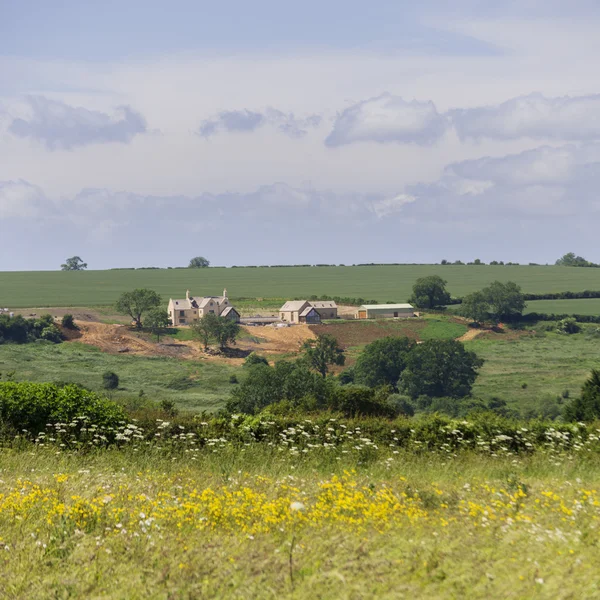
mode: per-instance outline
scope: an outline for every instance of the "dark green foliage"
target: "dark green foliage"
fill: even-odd
[[[329,406],[330,409],[340,412],[348,417],[369,416],[379,416],[392,417],[396,416],[395,406],[388,402],[389,393],[387,389],[375,390],[366,386],[354,385],[348,385],[336,388],[330,399]]]
[[[130,316],[135,323],[137,328],[142,328],[142,316],[149,311],[160,306],[162,302],[160,295],[156,292],[149,289],[143,288],[123,293],[115,305],[117,312]]]
[[[244,362],[244,367],[248,367],[261,364],[264,365],[269,365],[268,360],[262,356],[259,355],[253,352],[247,356]]]
[[[574,400],[564,408],[564,416],[567,421],[591,421],[600,418],[600,371],[595,369],[591,373],[590,377],[583,385],[580,397]]]
[[[210,342],[214,340],[218,344],[221,349],[224,349],[231,343],[235,344],[235,340],[239,334],[240,328],[239,324],[232,320],[224,317],[219,317],[212,313],[208,313],[192,324],[192,328],[195,334],[202,340],[205,350],[208,349]]]
[[[240,382],[235,374],[231,374],[229,378],[229,383],[233,384],[237,384]]]
[[[0,420],[4,426],[8,426],[19,432],[25,429],[32,435],[46,430],[47,424],[62,423],[68,424],[78,417],[87,416],[90,423],[102,427],[115,427],[126,418],[122,408],[113,402],[81,387],[69,384],[61,387],[54,384],[4,382],[0,384]]]
[[[176,416],[179,412],[174,402],[174,401],[167,399],[163,399],[159,404],[160,408],[170,417]]]
[[[102,387],[107,390],[113,390],[119,388],[119,378],[117,374],[111,371],[105,371],[102,376]]]
[[[393,408],[396,415],[402,415],[410,417],[414,415],[415,411],[415,408],[413,403],[409,397],[397,394],[393,394],[388,397],[387,401],[389,405]]]
[[[61,332],[54,323],[54,318],[50,315],[44,315],[37,319],[26,319],[19,315],[12,318],[8,315],[4,314],[0,316],[0,343],[12,342],[21,344],[31,342],[38,340],[44,340],[59,344],[62,340]]]
[[[477,357],[475,353],[465,350],[463,344],[454,340],[429,340],[412,349],[406,359],[406,367],[400,379],[399,388],[413,398],[423,395],[431,397],[445,397],[459,398],[469,395],[477,375],[478,368],[482,366],[483,360]]]
[[[393,337],[389,336],[375,341],[367,345],[358,358],[354,370],[354,382],[371,387],[375,387],[383,385],[390,385],[395,387],[405,367],[407,355],[416,344],[413,340],[405,337]]]
[[[557,323],[557,327],[556,329],[558,333],[566,334],[568,335],[578,333],[581,331],[581,327],[578,324],[575,318],[570,317],[570,318],[563,319]]]
[[[77,325],[75,324],[73,315],[71,314],[65,314],[62,318],[61,323],[63,327],[67,329],[74,330],[78,329]]]
[[[408,301],[415,306],[420,308],[431,309],[444,306],[450,303],[450,295],[445,288],[447,281],[436,275],[418,278],[413,287],[413,294]]]
[[[148,328],[151,332],[157,336],[157,341],[160,341],[160,336],[171,324],[171,320],[167,311],[158,307],[149,310],[144,318],[144,326]]]
[[[464,297],[461,303],[460,314],[471,319],[477,323],[481,323],[489,319],[497,323],[503,320],[513,320],[521,315],[526,305],[524,296],[520,287],[516,283],[495,281],[489,286]]]
[[[317,340],[308,340],[304,343],[303,348],[305,352],[304,359],[310,367],[316,370],[322,377],[326,377],[330,365],[335,365],[342,366],[345,362],[345,357],[343,351],[339,346],[336,338],[328,334],[317,336]]]
[[[597,265],[588,261],[584,258],[580,256],[576,256],[574,252],[569,252],[556,261],[556,266],[582,267],[597,267]]]
[[[82,259],[78,256],[73,256],[75,257],[68,258],[65,263],[61,265],[61,271],[78,271],[83,270],[87,268],[87,263],[84,263]]]
[[[195,257],[191,259],[188,268],[205,268],[209,267],[210,263],[210,261],[203,257],[199,256],[200,257]]]
[[[355,371],[354,367],[349,367],[339,374],[338,381],[341,385],[345,385],[349,384],[354,383],[355,377]]]
[[[484,293],[482,291],[478,291],[464,297],[458,312],[461,315],[470,319],[476,323],[483,323],[488,317],[488,303]]]

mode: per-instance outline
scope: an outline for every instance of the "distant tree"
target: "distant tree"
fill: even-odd
[[[415,345],[414,341],[406,337],[394,337],[390,336],[375,341],[367,345],[359,356],[354,368],[354,383],[373,387],[388,385],[395,387],[406,365],[406,358],[408,354]]]
[[[559,266],[583,267],[590,266],[592,263],[589,262],[584,258],[580,256],[576,256],[573,252],[569,252],[557,260],[555,264]]]
[[[231,319],[223,317],[218,317],[216,321],[216,327],[214,333],[214,337],[219,346],[222,351],[230,344],[235,344],[235,341],[240,331],[240,327],[238,323]]]
[[[557,324],[557,332],[564,334],[574,334],[580,332],[581,328],[574,317],[569,317],[559,321]]]
[[[171,325],[171,320],[169,314],[166,310],[157,307],[148,311],[143,321],[144,326],[151,330],[151,332],[157,336],[157,340],[159,343],[161,333]]]
[[[489,317],[488,308],[488,302],[485,295],[481,290],[470,294],[464,297],[461,306],[460,304],[459,314],[473,320],[475,323],[482,323]]]
[[[302,347],[304,351],[304,358],[308,365],[319,373],[324,379],[329,371],[329,365],[338,365],[340,366],[345,364],[345,358],[343,350],[339,345],[336,338],[328,334],[318,335],[317,339],[307,340]]]
[[[485,264],[478,258],[477,258],[473,261],[473,265],[481,265]]]
[[[495,280],[491,285],[481,291],[484,295],[488,304],[490,316],[497,322],[515,317],[521,315],[526,305],[525,299],[520,286],[511,281],[504,283]]]
[[[477,375],[478,370],[484,362],[475,353],[465,350],[463,344],[454,340],[428,340],[412,349],[406,359],[406,367],[401,376],[398,387],[412,398],[418,398],[419,396],[460,398],[469,395]]]
[[[581,392],[581,396],[573,401],[565,407],[564,414],[565,420],[574,422],[585,421],[593,421],[600,418],[600,370],[592,370],[590,377],[584,384]]]
[[[200,338],[203,343],[205,351],[207,350],[212,339],[214,339],[215,332],[217,328],[217,321],[218,317],[213,313],[208,313],[199,319],[199,320],[192,323],[191,327],[195,335]]]
[[[204,268],[209,267],[210,263],[211,262],[204,257],[200,256],[191,259],[188,268]]]
[[[413,287],[413,294],[408,301],[416,307],[430,309],[443,306],[450,302],[450,296],[445,287],[447,282],[438,275],[429,276],[417,279]]]
[[[62,318],[61,323],[64,328],[73,330],[78,329],[77,325],[75,324],[73,315],[71,314],[65,314]]]
[[[102,383],[104,389],[111,390],[117,389],[119,385],[119,378],[117,374],[111,371],[107,371],[102,374],[103,385]]]
[[[117,312],[130,316],[139,330],[142,326],[142,316],[152,309],[159,307],[162,301],[160,295],[156,292],[152,290],[143,288],[145,289],[136,289],[130,292],[123,293],[115,305]]]
[[[88,265],[78,256],[74,256],[67,259],[65,263],[61,265],[61,270],[66,271],[77,271],[86,269]]]

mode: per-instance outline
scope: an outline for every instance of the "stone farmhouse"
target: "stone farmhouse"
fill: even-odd
[[[319,323],[324,319],[334,319],[338,317],[338,309],[336,303],[332,301],[317,301],[297,300],[287,302],[279,309],[279,317],[283,322],[294,323],[305,323],[312,324]]]
[[[173,326],[182,325],[188,325],[208,314],[214,314],[221,317],[227,317],[239,322],[241,316],[236,309],[231,305],[227,296],[227,290],[225,289],[222,296],[194,297],[190,296],[189,290],[186,290],[186,299],[169,299],[168,312]]]

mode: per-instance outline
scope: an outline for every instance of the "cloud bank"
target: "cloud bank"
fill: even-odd
[[[101,143],[128,143],[137,135],[147,132],[146,120],[139,113],[127,106],[118,107],[112,115],[80,107],[76,107],[41,96],[30,96],[26,99],[30,115],[25,118],[15,118],[7,129],[15,136],[32,139],[44,143],[49,150],[68,149]]]

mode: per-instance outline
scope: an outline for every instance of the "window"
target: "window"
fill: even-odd
[[[186,320],[184,319],[180,319],[180,324],[185,324],[186,322]]]
[[[214,314],[214,310],[209,310],[210,313]]]
[[[398,317],[398,315],[399,317],[398,312],[394,312],[393,315],[394,317]]]
[[[185,318],[185,312],[184,310],[180,310],[179,313],[179,317],[181,318]]]

